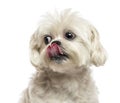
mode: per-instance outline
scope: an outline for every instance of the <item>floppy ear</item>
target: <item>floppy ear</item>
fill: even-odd
[[[100,66],[104,64],[106,60],[106,52],[102,45],[101,44],[99,40],[99,35],[96,29],[92,26],[90,26],[90,33],[91,31],[90,35],[91,47],[91,63],[95,65],[96,66]]]
[[[41,45],[40,42],[40,38],[37,32],[37,30],[32,36],[30,42],[30,60],[33,65],[37,67],[38,65],[39,67],[40,59],[40,49]]]

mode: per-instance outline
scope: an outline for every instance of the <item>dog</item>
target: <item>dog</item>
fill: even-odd
[[[55,12],[54,14],[50,13],[45,14],[43,18],[40,23],[38,28],[34,33],[31,38],[30,43],[30,60],[33,65],[36,69],[36,73],[33,76],[29,84],[28,88],[24,91],[19,103],[97,103],[99,102],[98,97],[98,92],[95,85],[94,81],[91,76],[91,71],[90,67],[93,65],[97,67],[100,66],[104,65],[104,64],[106,60],[106,52],[99,39],[99,35],[96,29],[91,23],[84,19],[78,14],[80,13],[75,12],[70,9],[67,9],[60,12]]]

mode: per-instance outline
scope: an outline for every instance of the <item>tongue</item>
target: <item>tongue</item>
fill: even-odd
[[[50,46],[48,46],[47,51],[47,55],[50,59],[51,58],[55,56],[57,56],[63,54],[63,53],[60,46],[55,43],[51,44]]]

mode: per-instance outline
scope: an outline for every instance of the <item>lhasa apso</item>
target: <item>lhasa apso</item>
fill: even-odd
[[[36,72],[33,77],[28,87],[24,92],[21,99],[20,98],[20,103],[98,103],[97,91],[93,81],[91,77],[90,68],[89,68],[91,65],[100,66],[104,64],[106,60],[106,53],[104,49],[99,40],[99,36],[97,31],[93,25],[92,25],[86,20],[80,17],[77,13],[68,9],[66,10],[65,10],[60,13],[50,14],[48,13],[40,23],[39,27],[38,28],[33,35],[30,42],[30,47],[31,51],[30,56],[31,63],[35,66],[36,70]]]

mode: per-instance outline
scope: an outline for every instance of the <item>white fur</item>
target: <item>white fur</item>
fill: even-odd
[[[31,62],[35,67],[37,71],[34,75],[28,87],[24,92],[22,97],[20,101],[20,103],[98,103],[97,92],[96,88],[90,74],[90,70],[89,68],[92,64],[96,66],[99,66],[104,64],[106,60],[106,53],[99,40],[98,32],[96,30],[90,23],[79,16],[77,12],[72,12],[71,10],[67,9],[60,13],[56,12],[54,15],[48,14],[47,14],[41,22],[40,25],[36,31],[33,35],[30,42],[31,55]],[[64,60],[60,63],[58,63],[49,59],[46,55],[46,51],[47,47],[52,43],[45,45],[44,40],[44,35],[48,34],[47,35],[52,35],[53,38],[51,42],[58,40],[61,42],[65,52],[69,55],[69,59],[65,60]],[[67,32],[68,30],[72,31],[76,36],[74,40],[66,40],[64,37],[64,32]]]

